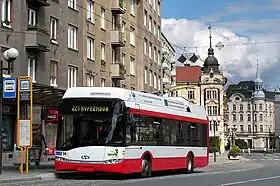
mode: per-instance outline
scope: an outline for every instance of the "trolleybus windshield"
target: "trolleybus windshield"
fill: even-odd
[[[66,100],[63,100],[60,105],[59,111],[61,114],[59,120],[58,129],[57,146],[57,150],[61,150],[65,151],[80,147],[91,146],[97,146],[112,145],[116,146],[123,145],[125,141],[123,138],[123,130],[125,126],[124,117],[122,112],[123,108],[123,102],[116,100],[112,100],[108,101],[104,100],[86,99],[88,100],[74,99],[70,99]]]

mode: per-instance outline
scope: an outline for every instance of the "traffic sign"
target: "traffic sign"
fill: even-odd
[[[8,78],[4,78],[3,83],[3,98],[16,98],[16,91],[17,93],[16,89],[17,85],[16,86],[17,80],[17,78],[7,77]]]
[[[20,91],[30,91],[30,80],[28,79],[20,79]]]

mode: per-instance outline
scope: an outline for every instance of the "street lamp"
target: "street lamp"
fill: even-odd
[[[216,133],[217,125],[220,121],[220,118],[218,117],[213,117],[211,122],[211,126],[213,123],[214,136],[214,140],[216,140]],[[216,162],[216,147],[214,150],[214,162]]]
[[[3,61],[1,58],[0,69],[0,131],[1,129],[0,134],[0,176],[2,173],[2,161],[3,143],[3,138],[2,133],[3,125],[2,121],[3,107],[3,71],[5,71],[5,70],[10,74],[12,69],[14,60],[19,56],[19,54],[18,50],[14,48],[11,48],[7,50],[3,53],[4,60],[5,59],[7,63],[8,61],[8,68],[4,68],[3,65]]]
[[[229,129],[229,133],[231,136],[231,147],[234,143],[234,136],[236,133],[237,128],[235,124],[233,127],[232,125]]]

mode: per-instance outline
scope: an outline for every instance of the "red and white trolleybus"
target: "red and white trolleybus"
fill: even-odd
[[[208,120],[203,106],[192,104],[183,98],[179,97],[171,97],[167,98],[158,96],[153,94],[145,93],[119,88],[108,87],[76,87],[67,89],[60,103],[59,110],[60,115],[58,125],[57,142],[56,149],[55,168],[58,173],[68,171],[129,174],[130,173],[140,173],[144,177],[151,176],[152,171],[174,170],[179,169],[185,169],[188,174],[192,172],[194,168],[207,166],[209,157]]]

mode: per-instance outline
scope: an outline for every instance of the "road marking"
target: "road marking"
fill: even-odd
[[[220,186],[229,186],[234,185],[243,184],[251,182],[255,182],[268,180],[280,178],[280,176],[272,176],[274,177],[269,177],[259,178],[255,179],[247,180],[236,182],[227,183],[219,185]]]

